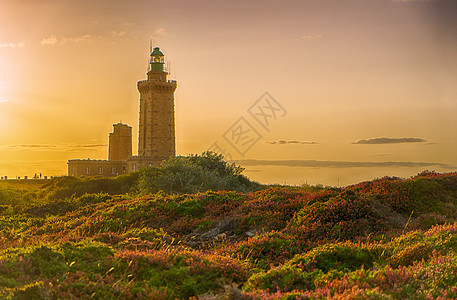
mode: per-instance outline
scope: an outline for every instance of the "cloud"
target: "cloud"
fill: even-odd
[[[324,37],[324,35],[320,34],[316,34],[312,35],[304,35],[299,38],[305,40],[315,39],[319,39]]]
[[[85,35],[81,35],[76,37],[70,38],[65,38],[67,37],[62,38],[60,42],[61,44],[65,44],[69,42],[73,42],[77,43],[80,42],[91,41],[92,39],[92,35],[86,34]]]
[[[20,48],[25,46],[25,43],[23,42],[16,43],[10,42],[6,43],[0,43],[0,48]]]
[[[265,170],[253,169],[245,169],[244,172],[255,173],[263,173],[264,171]]]
[[[41,45],[51,45],[56,44],[58,40],[57,39],[53,34],[51,37],[42,39],[40,42]]]
[[[7,99],[0,99],[0,103],[6,102],[10,101]]]
[[[112,30],[114,31],[111,31],[112,36],[117,37],[125,36],[127,33],[127,31],[125,30],[116,31],[118,30]]]
[[[245,160],[235,160],[236,163],[242,166],[271,166],[294,167],[326,168],[368,168],[373,167],[377,168],[382,167],[432,167],[432,166],[445,168],[448,169],[454,169],[457,167],[455,166],[440,163],[426,162],[363,162],[341,161],[327,161],[305,160],[263,160],[247,159]]]
[[[15,144],[11,145],[2,146],[9,149],[21,151],[75,151],[87,149],[92,149],[100,147],[106,147],[106,144],[74,144],[76,145],[70,144]]]
[[[288,144],[306,144],[310,145],[319,144],[318,142],[311,141],[307,141],[289,140],[280,140],[276,141],[266,141],[266,143],[271,144],[277,144],[281,145]]]
[[[389,156],[393,156],[393,154],[391,153],[377,153],[373,154],[368,155],[370,156],[383,157]]]
[[[148,38],[153,40],[158,39],[160,39],[161,36],[163,36],[167,35],[165,28],[161,27],[153,31],[153,33],[148,35]]]
[[[152,33],[157,36],[160,35],[166,35],[166,31],[164,27],[163,29],[162,27],[157,29]]]
[[[69,147],[83,148],[87,148],[104,147],[108,145],[106,144],[87,144],[83,145],[72,145]]]
[[[352,142],[352,144],[390,144],[407,143],[411,143],[426,142],[426,140],[419,138],[410,138],[412,137],[406,138],[386,138],[382,137],[380,138],[375,138],[363,140],[359,140],[355,142]]]
[[[58,43],[63,45],[69,43],[75,43],[88,41],[92,41],[93,36],[88,34],[78,36],[74,37],[64,37],[59,39],[54,35],[51,36],[47,38],[41,39],[40,44],[44,46],[49,45],[54,45]]]

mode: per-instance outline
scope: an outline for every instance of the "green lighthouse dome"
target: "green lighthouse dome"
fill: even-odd
[[[151,52],[151,56],[163,56],[165,55],[161,52],[159,47],[155,47],[152,53]]]
[[[150,56],[150,66],[151,66],[150,70],[152,71],[156,71],[163,72],[164,70],[164,54],[161,52],[159,47],[155,47],[153,51]]]

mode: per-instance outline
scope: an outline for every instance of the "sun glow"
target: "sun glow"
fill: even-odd
[[[2,86],[0,86],[0,138],[7,130],[7,117],[6,108],[8,104],[9,100],[5,98],[4,93],[4,87]]]

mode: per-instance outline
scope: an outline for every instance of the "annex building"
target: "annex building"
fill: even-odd
[[[80,159],[73,159],[68,161],[68,176],[99,176],[104,177],[121,175],[138,170],[145,166],[157,166],[164,160],[175,156],[175,130],[174,93],[177,86],[177,81],[167,79],[168,74],[164,69],[164,56],[159,47],[155,47],[150,55],[149,68],[146,80],[139,81],[137,85],[140,95],[138,149],[138,156],[132,156],[132,127],[121,123],[114,124],[113,132],[109,134],[108,160]]]

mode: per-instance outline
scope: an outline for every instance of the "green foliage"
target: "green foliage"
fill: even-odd
[[[24,198],[29,192],[28,190],[6,186],[7,187],[0,186],[0,205],[2,205],[2,208],[0,208],[0,212],[1,211],[7,208],[3,206],[9,206],[14,207],[18,206],[22,207],[26,205],[26,202]]]
[[[98,193],[106,193],[112,195],[116,195],[130,193],[135,191],[134,187],[138,177],[138,172],[133,172],[126,175],[110,178],[93,178],[95,177],[78,178],[69,176],[52,178],[50,182],[42,187],[37,193],[37,197],[51,201],[58,199],[63,199],[73,197],[79,197],[85,194]]]
[[[28,299],[42,300],[49,299],[50,296],[48,291],[43,286],[43,282],[39,281],[41,282],[36,282],[29,284],[15,290],[14,291],[13,298],[19,300],[30,300]]]
[[[362,267],[369,268],[373,266],[373,254],[369,249],[350,243],[337,243],[335,244],[326,244],[313,249],[304,254],[297,255],[292,259],[285,263],[285,266],[297,267],[303,270],[318,269],[326,273],[331,270],[344,271],[354,271]]]
[[[132,193],[136,193],[136,184],[138,176],[138,172],[134,172],[129,174],[120,176],[113,178],[97,178],[89,177],[85,178],[67,177],[55,177],[49,180],[44,181],[45,183],[33,188],[28,187],[31,180],[16,182],[13,187],[7,186],[0,186],[0,212],[7,210],[8,205],[12,207],[14,211],[21,211],[26,210],[31,213],[43,216],[47,214],[64,213],[76,209],[75,201],[69,200],[81,197],[86,194],[98,195],[99,193],[113,195],[118,195]],[[97,196],[85,196],[88,197],[99,197]]]
[[[322,271],[304,272],[298,268],[285,266],[283,267],[274,268],[266,272],[262,271],[254,274],[249,278],[244,288],[249,291],[256,290],[266,290],[272,294],[278,290],[283,291],[302,290],[314,290],[314,282],[318,277],[322,275]]]
[[[257,189],[259,185],[252,182],[241,174],[243,170],[241,167],[225,162],[222,155],[219,155],[212,152],[205,152],[201,155],[192,155],[185,157],[175,157],[163,162],[160,167],[149,167],[141,169],[138,184],[139,193],[144,195],[161,191],[171,194],[174,193],[193,193],[211,190],[226,190],[247,191]]]
[[[0,205],[9,205],[18,210],[25,208],[29,209],[31,204],[37,206],[50,205],[55,207],[64,206],[59,210],[63,213],[73,209],[66,199],[77,198],[85,194],[96,194],[103,193],[111,195],[132,194],[139,194],[143,195],[157,192],[162,190],[168,193],[192,193],[210,190],[225,190],[248,191],[260,189],[261,185],[251,181],[241,174],[244,168],[223,161],[223,156],[210,152],[205,152],[201,155],[192,155],[185,157],[170,158],[159,167],[147,167],[138,172],[134,172],[116,177],[108,178],[89,177],[81,178],[68,176],[60,177],[55,177],[49,180],[37,181],[30,180],[24,181],[15,181],[9,185],[3,182],[0,186]]]
[[[229,258],[205,254],[200,252],[178,251],[130,251],[130,250],[114,252],[111,248],[103,244],[87,240],[79,243],[65,243],[58,247],[42,246],[19,250],[12,254],[3,254],[0,258],[0,277],[4,294],[14,295],[14,298],[27,296],[31,299],[47,299],[51,293],[53,298],[84,298],[91,297],[95,293],[98,299],[117,297],[125,298],[138,297],[140,293],[148,295],[153,295],[162,290],[164,297],[173,299],[177,297],[182,299],[201,294],[219,287],[222,281],[240,283],[247,280],[247,268],[239,267],[237,261]],[[165,281],[170,292],[163,289]],[[24,280],[33,282],[22,284]],[[16,281],[10,277],[20,279]]]
[[[278,289],[284,292],[294,290],[313,290],[318,286],[330,280],[340,278],[346,273],[354,271],[361,268],[371,267],[373,264],[373,253],[368,249],[348,243],[343,244],[326,244],[315,248],[302,254],[299,254],[279,267],[273,268],[265,272],[260,272],[251,276],[246,285],[246,290],[261,289],[268,289],[269,292],[274,292]]]
[[[443,174],[424,172],[410,179],[384,178],[344,188],[290,187],[279,186],[258,190],[248,182],[243,186],[256,191],[208,191],[183,195],[186,190],[205,190],[221,178],[231,178],[240,185],[241,169],[223,162],[219,156],[206,154],[169,161],[159,168],[146,169],[127,177],[112,178],[106,181],[93,178],[55,178],[41,188],[1,187],[0,222],[0,299],[186,299],[190,298],[241,299],[448,299],[457,297],[457,173]],[[177,181],[167,190],[138,197],[133,196],[139,180],[150,180],[150,185],[141,187],[147,189],[159,182],[160,176],[145,176],[151,170],[159,171],[171,178],[189,179],[182,184]],[[191,176],[212,175],[201,186]],[[129,194],[115,195],[126,190]]]

